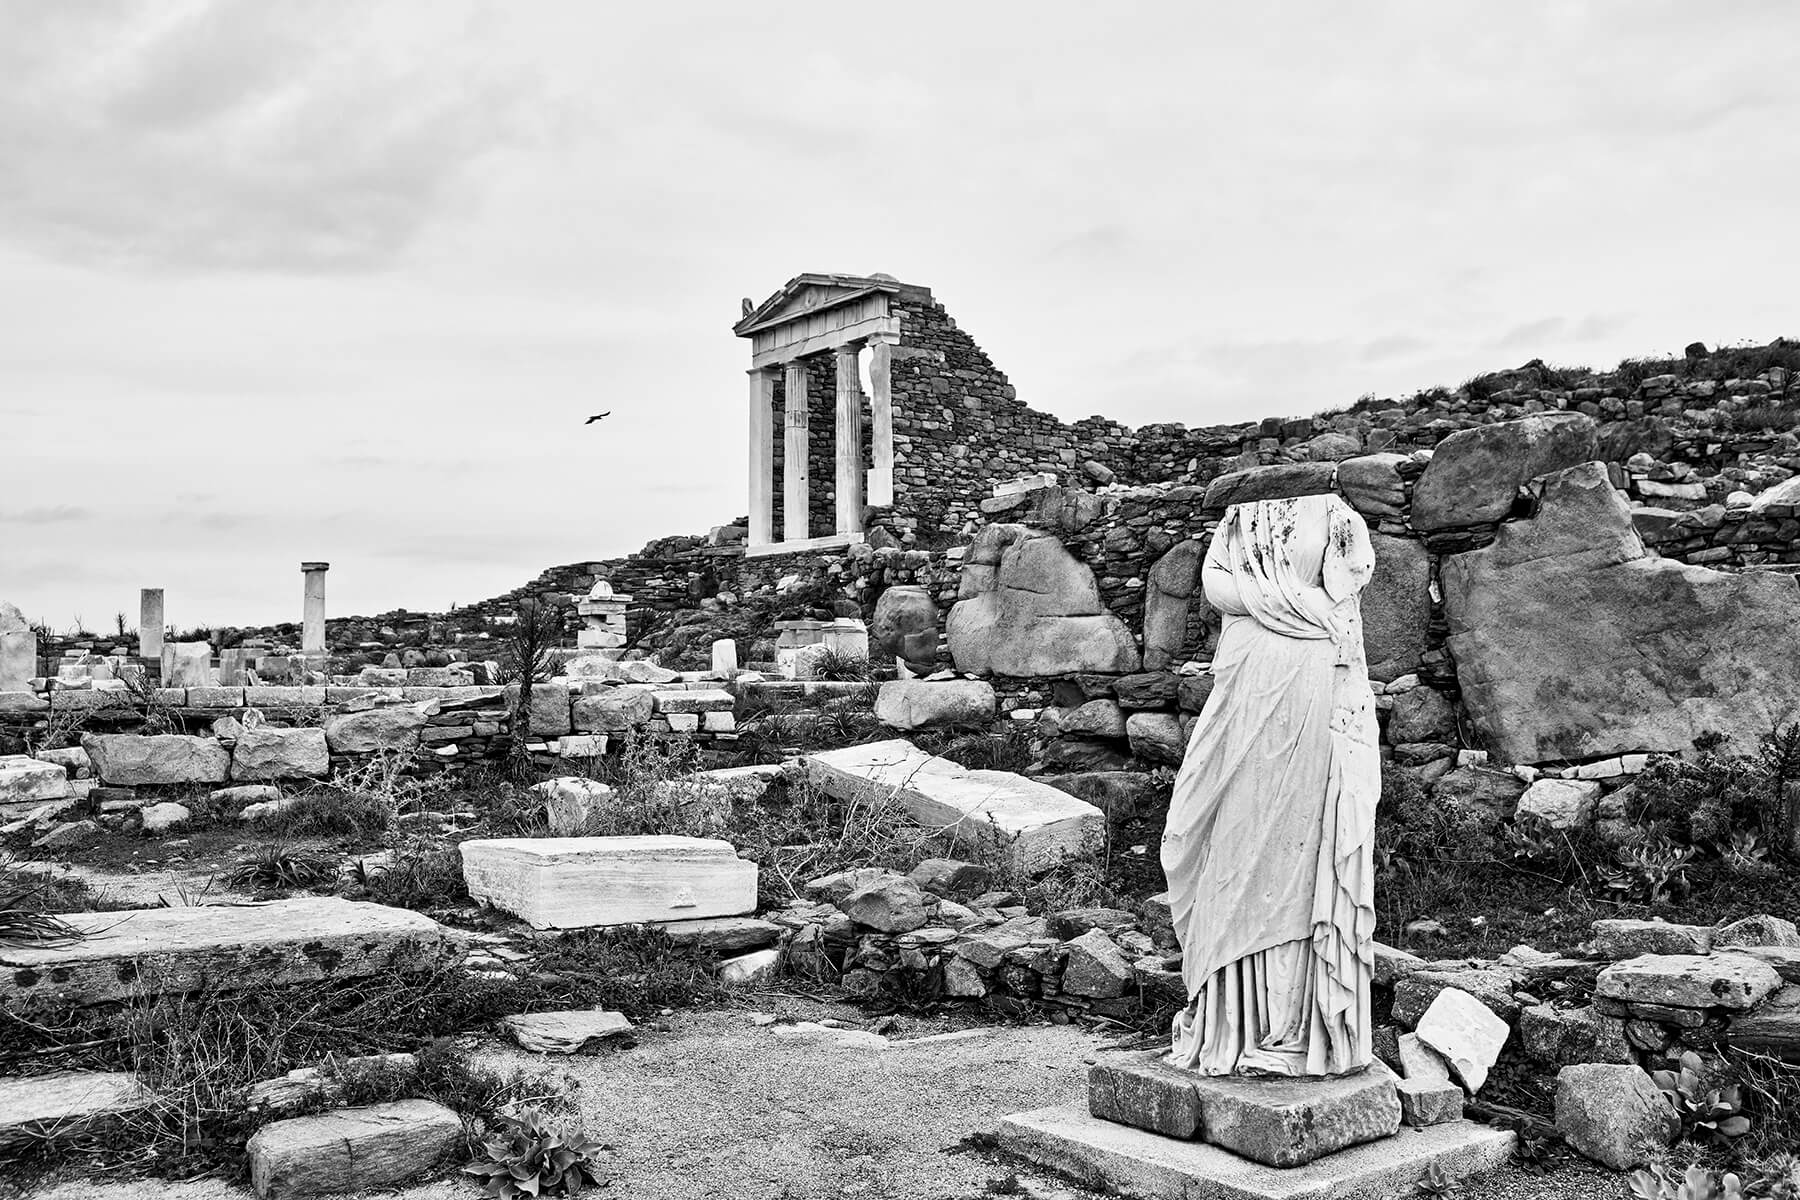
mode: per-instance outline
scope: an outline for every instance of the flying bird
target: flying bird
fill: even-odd
[[[606,417],[610,416],[610,410],[590,416],[584,423],[584,425],[591,424],[601,420]]]

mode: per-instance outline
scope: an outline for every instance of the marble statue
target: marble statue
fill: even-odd
[[[1373,928],[1373,827],[1380,782],[1375,711],[1362,648],[1359,594],[1374,570],[1370,540],[1363,519],[1335,493],[1246,502],[1228,508],[1204,560],[1201,577],[1206,598],[1224,617],[1213,665],[1215,689],[1193,729],[1177,779],[1161,849],[1190,1004],[1174,1020],[1171,1063],[1207,1075],[1321,1076],[1358,1072],[1371,1062],[1370,994]]]

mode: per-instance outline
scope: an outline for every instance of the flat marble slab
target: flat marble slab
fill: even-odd
[[[1463,1120],[1422,1129],[1404,1129],[1389,1138],[1356,1146],[1297,1167],[1284,1168],[1262,1165],[1205,1143],[1175,1139],[1098,1118],[1076,1107],[1052,1107],[1014,1114],[1003,1119],[998,1133],[1002,1148],[1040,1166],[1056,1171],[1087,1185],[1146,1200],[1373,1200],[1389,1194],[1409,1194],[1433,1167],[1440,1178],[1455,1181],[1498,1168],[1511,1158],[1516,1134]]]

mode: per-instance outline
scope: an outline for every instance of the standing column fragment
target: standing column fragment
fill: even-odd
[[[328,562],[303,562],[300,567],[304,575],[303,616],[301,651],[307,655],[323,655],[326,651],[325,575],[329,568]]]
[[[138,657],[146,662],[153,661],[160,663],[165,639],[165,597],[163,588],[142,588],[140,592],[139,642]]]
[[[870,371],[871,394],[870,399],[872,463],[868,475],[867,503],[873,507],[888,507],[894,503],[894,455],[891,371],[893,343],[898,339],[893,335],[876,335],[869,339],[871,352]]]
[[[749,372],[749,517],[748,544],[752,546],[767,545],[774,541],[773,528],[774,465],[773,460],[773,400],[774,372],[767,369],[754,369]]]
[[[803,541],[809,537],[809,420],[807,386],[809,373],[804,362],[796,360],[786,364],[784,416],[785,434],[784,454],[783,541]]]
[[[862,397],[859,366],[859,347],[853,343],[836,348],[836,372],[835,533],[853,534],[862,532],[863,486],[862,449]]]

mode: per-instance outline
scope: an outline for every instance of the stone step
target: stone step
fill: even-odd
[[[998,1133],[1002,1149],[1089,1186],[1147,1200],[1370,1200],[1390,1194],[1407,1194],[1434,1169],[1436,1178],[1457,1181],[1505,1165],[1513,1151],[1515,1134],[1462,1120],[1421,1129],[1403,1129],[1392,1137],[1359,1145],[1297,1167],[1281,1168],[1258,1164],[1212,1145],[1175,1139],[1098,1118],[1076,1107],[1052,1107],[1014,1114],[1003,1119]]]
[[[1099,848],[1107,822],[1101,810],[1058,789],[1010,772],[967,769],[946,759],[930,756],[902,738],[804,756],[802,760],[814,784],[840,800],[892,794],[914,821],[964,842],[1001,843],[1015,868],[1036,874],[1067,860],[1084,856]]]
[[[133,1111],[149,1104],[151,1099],[135,1074],[124,1072],[69,1072],[34,1076],[0,1079],[0,1148],[30,1140],[56,1137],[60,1133],[77,1129],[93,1118]]]
[[[422,914],[376,904],[331,898],[308,897],[260,903],[175,907],[64,915],[63,919],[88,935],[78,943],[0,948],[0,1008],[21,1012],[99,1004],[164,993],[191,992],[211,987],[242,990],[428,969],[452,956],[459,947],[451,932]]]
[[[737,856],[735,849],[723,840],[654,835],[650,836],[481,839],[461,843],[463,871],[471,896],[524,919],[535,928],[575,928],[741,916],[755,911],[758,866]]]

